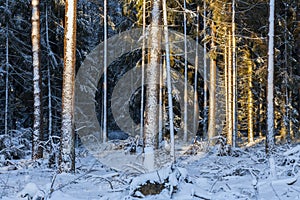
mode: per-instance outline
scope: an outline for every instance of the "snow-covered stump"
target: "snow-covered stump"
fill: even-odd
[[[150,195],[155,195],[160,194],[164,192],[170,196],[177,190],[180,183],[183,182],[188,182],[188,178],[186,169],[178,167],[168,166],[170,167],[163,168],[159,170],[148,173],[146,173],[140,176],[133,178],[133,179],[130,185],[130,190],[129,194],[132,196],[137,197],[142,197]]]

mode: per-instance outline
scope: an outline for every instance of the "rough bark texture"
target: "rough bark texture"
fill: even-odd
[[[42,91],[42,82],[40,60],[40,17],[39,4],[39,0],[32,0],[32,31],[31,35],[32,39],[32,50],[33,56],[32,54],[33,64],[33,79],[34,101],[34,120],[33,127],[32,158],[34,159],[43,158],[43,149],[41,145],[43,138],[43,134],[42,119],[43,121],[42,112],[42,101],[41,97]]]
[[[146,83],[147,81],[146,90],[145,120],[144,131],[145,138],[144,143],[145,141],[145,166],[149,171],[154,170],[154,151],[156,143],[156,138],[158,131],[158,105],[159,97],[158,99],[159,79],[160,52],[161,50],[161,42],[159,25],[161,20],[160,10],[161,0],[154,0],[153,4],[152,13],[152,21],[150,33],[150,40],[149,42],[151,47],[150,52],[149,65],[146,70]]]
[[[275,0],[270,0],[270,8],[269,25],[269,29],[268,60],[268,76],[267,97],[267,133],[266,148],[266,152],[270,155],[273,151],[275,146],[274,129],[274,26]]]
[[[64,45],[64,63],[63,80],[62,103],[62,117],[61,144],[60,171],[71,172],[75,172],[75,154],[74,139],[75,141],[74,132],[74,96],[75,76],[75,72],[76,38],[76,9],[77,1],[67,0],[66,3],[65,24]]]
[[[209,121],[208,138],[209,140],[214,139],[212,138],[216,136],[216,62],[215,58],[216,54],[215,40],[215,29],[213,21],[212,24],[212,37],[211,48],[213,52],[211,53],[210,72],[209,92]],[[215,141],[211,141],[212,146],[214,142]]]

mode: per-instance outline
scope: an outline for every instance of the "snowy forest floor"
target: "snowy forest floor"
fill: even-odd
[[[288,199],[295,200],[300,198],[300,145],[277,145],[275,158],[277,178],[271,178],[269,161],[265,153],[263,142],[250,147],[238,148],[231,151],[230,155],[220,155],[220,146],[205,152],[198,151],[197,154],[186,154],[177,158],[177,162],[172,167],[168,166],[149,174],[143,174],[143,170],[133,163],[127,166],[121,171],[116,170],[102,164],[82,148],[77,153],[76,174],[57,174],[55,170],[48,168],[46,161],[38,161],[18,160],[2,163],[0,170],[0,199],[8,200],[21,199],[81,200],[85,199],[90,200],[102,199],[108,200],[159,199],[163,200],[170,199],[186,200],[193,199],[229,200],[234,199],[255,199],[262,200],[277,199],[281,200]],[[143,186],[148,185],[144,190],[157,190],[159,194],[144,196]]]

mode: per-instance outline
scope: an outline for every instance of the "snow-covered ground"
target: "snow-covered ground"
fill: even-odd
[[[230,155],[221,155],[217,147],[206,152],[199,152],[195,155],[185,154],[178,157],[175,165],[163,167],[155,172],[145,173],[143,168],[138,164],[133,163],[125,165],[118,170],[105,165],[82,149],[77,153],[77,167],[76,174],[57,174],[55,170],[47,168],[47,162],[37,161],[19,160],[4,164],[0,168],[0,198],[7,200],[22,199],[43,199],[60,200],[64,199],[77,200],[95,200],[102,199],[108,200],[159,199],[176,199],[180,200],[197,199],[227,200],[236,199],[253,199],[264,200],[278,199],[282,200],[287,199],[293,200],[300,199],[300,150],[299,145],[291,145],[277,146],[275,157],[276,171],[276,177],[271,177],[269,161],[264,152],[263,143],[250,147],[232,150]],[[145,193],[160,193],[153,195],[149,195]]]

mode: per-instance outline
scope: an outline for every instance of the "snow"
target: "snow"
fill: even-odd
[[[276,146],[276,150],[281,153],[274,154],[274,162],[272,164],[276,170],[277,178],[272,178],[269,159],[264,152],[264,143],[241,149],[236,148],[234,156],[217,156],[217,149],[212,149],[207,152],[200,152],[196,155],[177,155],[177,162],[174,164],[169,164],[151,172],[144,172],[142,166],[132,163],[132,170],[128,170],[121,167],[117,169],[111,168],[108,161],[105,165],[88,153],[84,148],[77,151],[76,174],[71,174],[65,173],[57,174],[56,170],[47,168],[47,162],[40,160],[36,161],[24,160],[16,160],[10,161],[12,167],[5,166],[2,159],[0,163],[0,198],[7,200],[18,200],[31,198],[37,200],[40,196],[50,200],[73,199],[71,200],[87,199],[91,200],[102,199],[114,199],[127,200],[144,199],[148,200],[159,199],[181,199],[185,200],[192,199],[208,199],[217,200],[252,199],[267,200],[271,199],[292,200],[300,199],[300,183],[299,179],[300,171],[299,152],[294,150],[300,145],[293,145]],[[151,183],[160,183],[165,184],[165,188],[159,194],[153,195],[145,195],[137,189],[146,184],[148,180]],[[113,163],[114,153],[110,150],[111,158]],[[117,155],[121,155],[119,150]]]

